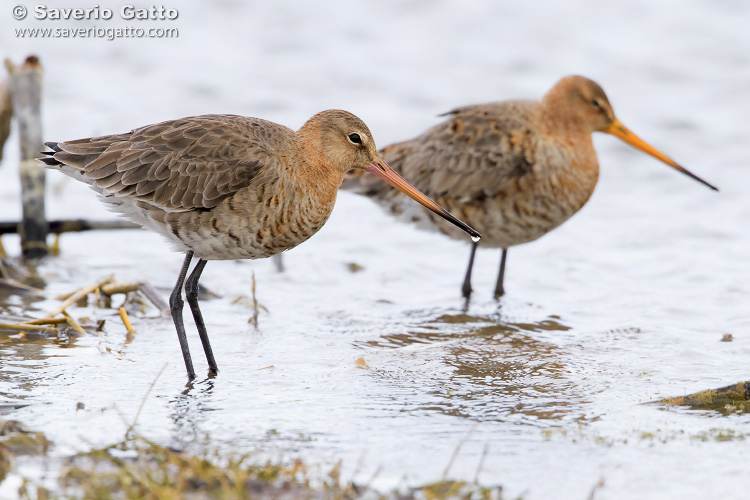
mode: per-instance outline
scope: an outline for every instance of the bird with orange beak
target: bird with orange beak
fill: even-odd
[[[368,127],[356,115],[340,110],[327,110],[314,115],[297,131],[266,120],[232,115],[207,115],[184,118],[141,127],[126,133],[70,141],[45,143],[51,149],[42,160],[45,164],[89,185],[110,209],[163,236],[175,250],[186,253],[186,257],[170,299],[170,306],[189,379],[196,377],[183,322],[183,286],[206,354],[210,374],[218,371],[198,302],[198,281],[208,260],[267,258],[294,247],[308,239],[322,227],[331,214],[345,172],[350,169],[372,173],[477,240],[480,235],[412,186],[391,169],[379,154]],[[193,257],[199,259],[188,278],[187,274]]]
[[[473,242],[467,269],[461,290],[466,299],[472,293],[471,278],[477,246],[502,249],[501,262],[495,288],[496,298],[504,294],[504,274],[508,248],[536,240],[562,224],[582,208],[592,195],[599,177],[599,164],[591,133],[600,132],[611,134],[714,190],[714,186],[698,177],[635,135],[618,120],[606,95],[596,82],[581,76],[567,76],[556,83],[541,100],[513,100],[461,107],[447,113],[448,119],[413,139],[386,147],[381,153],[395,171],[408,178],[419,189],[483,234],[480,242]],[[425,228],[459,239],[462,234],[429,213],[408,205],[398,193],[388,190],[355,172],[351,174],[342,187],[370,197],[392,214]]]

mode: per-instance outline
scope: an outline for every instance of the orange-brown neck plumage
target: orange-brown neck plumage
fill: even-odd
[[[325,146],[325,131],[321,120],[316,120],[314,116],[304,124],[296,133],[303,159],[298,166],[300,184],[313,195],[335,199],[336,193],[343,180],[343,169],[339,166],[345,159],[341,158],[341,154],[327,150]]]

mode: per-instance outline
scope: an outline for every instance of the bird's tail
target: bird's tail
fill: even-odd
[[[58,152],[62,152],[62,149],[58,146],[58,142],[46,142],[45,145],[53,151],[44,151],[40,152],[44,157],[37,159],[48,166],[59,166],[63,163],[53,157]]]

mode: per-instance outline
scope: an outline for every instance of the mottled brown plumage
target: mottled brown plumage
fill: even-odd
[[[504,249],[495,295],[501,295],[506,248],[537,239],[563,223],[584,206],[595,189],[600,168],[590,134],[597,131],[613,134],[686,174],[708,185],[635,136],[618,121],[605,94],[599,85],[584,77],[570,76],[562,79],[539,101],[516,100],[462,107],[447,113],[449,118],[414,139],[386,147],[381,154],[395,170],[411,180],[415,186],[482,233],[481,246]],[[343,184],[345,188],[370,196],[390,212],[418,225],[456,237],[457,231],[423,211],[405,204],[397,193],[383,189],[369,179],[355,174]],[[476,247],[475,243],[463,288],[464,296],[471,294],[470,275]]]
[[[10,128],[13,111],[12,96],[10,90],[10,83],[7,77],[6,79],[0,82],[0,163],[3,158],[3,152],[5,143],[10,133]]]
[[[58,168],[68,175],[89,184],[113,210],[164,236],[176,249],[188,253],[170,302],[189,377],[195,377],[182,323],[181,290],[184,282],[188,301],[191,307],[212,372],[217,371],[197,301],[197,281],[208,259],[255,259],[269,257],[302,243],[320,229],[330,216],[345,171],[352,168],[371,172],[476,237],[477,233],[420,193],[393,172],[380,157],[369,129],[359,118],[345,111],[329,110],[315,115],[297,131],[265,120],[231,115],[206,115],[164,122],[135,129],[129,133],[47,144],[52,149],[42,161],[48,166]],[[200,259],[186,283],[185,277],[193,255]]]
[[[65,173],[90,184],[112,209],[161,234],[179,251],[193,251],[197,257],[205,259],[263,258],[296,246],[320,229],[331,213],[344,166],[333,164],[318,151],[307,156],[302,150],[318,148],[307,138],[320,133],[321,120],[310,120],[300,132],[300,139],[290,128],[260,119],[229,115],[207,115],[149,125],[127,133],[60,143],[52,147],[60,150],[53,155]],[[369,133],[365,125],[353,116],[349,117],[351,132]]]

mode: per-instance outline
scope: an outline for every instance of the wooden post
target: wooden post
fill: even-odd
[[[43,148],[41,124],[41,93],[42,67],[37,56],[29,56],[21,66],[14,66],[10,60],[6,59],[5,64],[9,74],[9,80],[12,97],[13,110],[19,130],[21,150],[20,167],[23,213],[21,241],[23,258],[40,258],[49,254],[46,243],[47,227],[44,204],[45,199],[45,169],[36,160]]]

